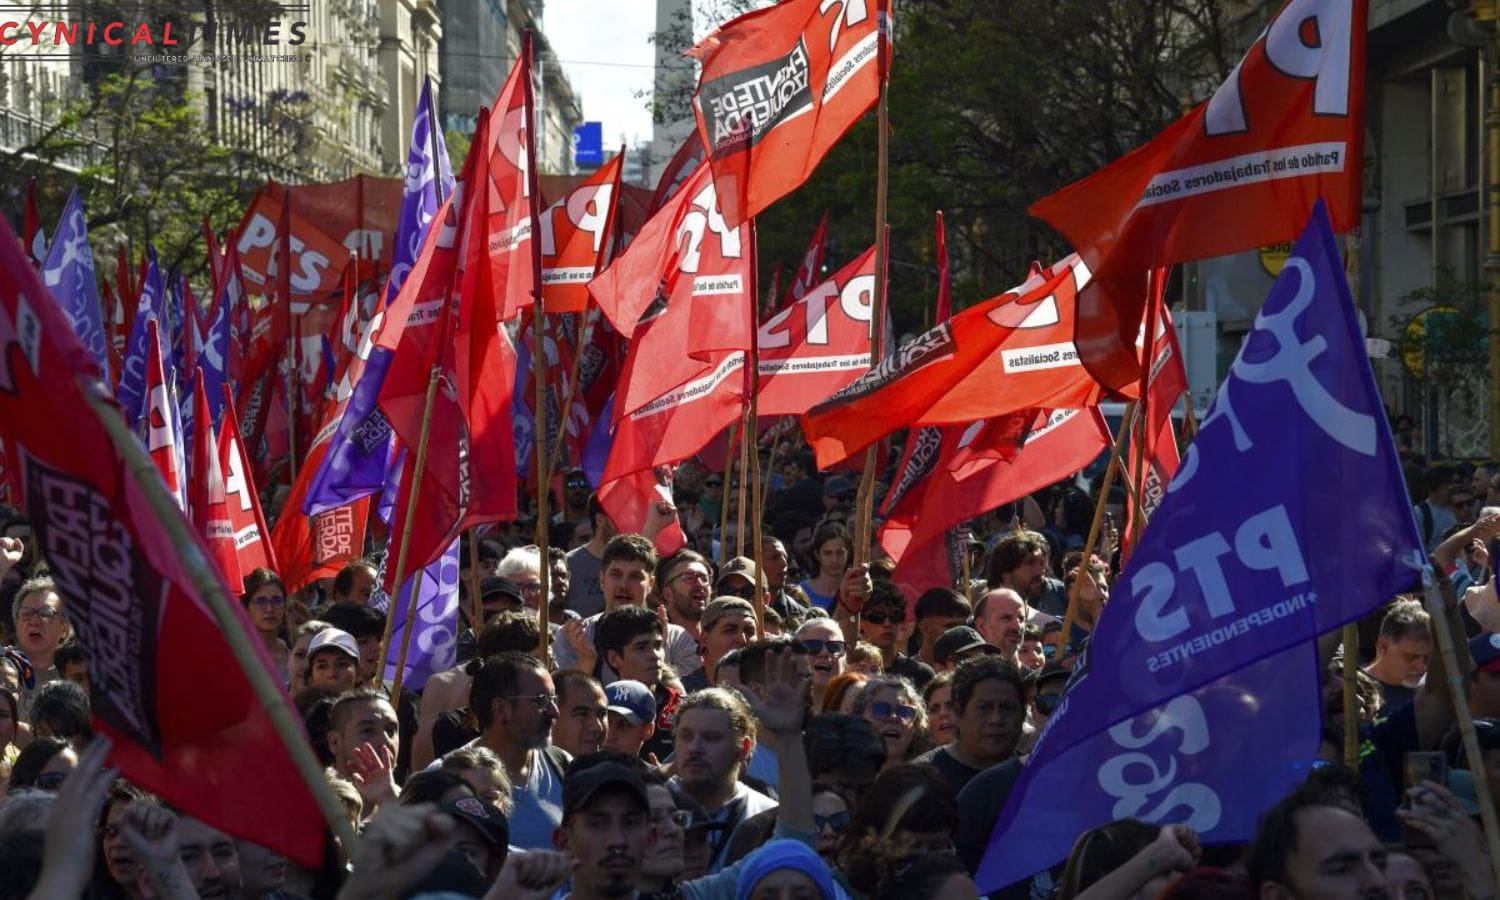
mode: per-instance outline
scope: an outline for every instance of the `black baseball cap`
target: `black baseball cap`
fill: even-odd
[[[968,626],[956,626],[945,631],[935,642],[933,648],[933,659],[942,665],[958,654],[971,650],[981,648],[998,655],[1002,652],[999,648],[985,641],[978,631]]]
[[[610,759],[606,759],[579,768],[576,761],[565,776],[563,788],[563,820],[566,821],[583,808],[598,794],[607,788],[617,788],[626,791],[644,807],[649,809],[649,801],[644,781],[638,768]]]
[[[517,605],[524,605],[524,600],[518,587],[511,580],[498,576],[489,576],[482,579],[480,583],[480,597],[481,601],[495,595],[503,595],[514,599]]]
[[[496,849],[503,851],[508,847],[509,833],[507,819],[498,807],[480,798],[473,796],[464,796],[440,804],[442,811],[472,826],[486,842]]]

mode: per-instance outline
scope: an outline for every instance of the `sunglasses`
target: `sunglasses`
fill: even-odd
[[[825,828],[830,828],[836,832],[840,832],[846,828],[852,819],[852,813],[846,810],[828,816],[814,815],[816,830],[820,832]]]
[[[45,772],[38,775],[35,780],[35,787],[39,790],[53,792],[57,791],[62,785],[67,774],[63,772]]]
[[[915,707],[905,704],[894,704],[883,701],[874,701],[868,707],[875,718],[882,721],[894,717],[904,723],[910,724],[916,720],[918,711]]]
[[[874,625],[895,624],[903,624],[907,618],[904,610],[892,610],[890,611],[879,611],[863,614],[862,620]]]
[[[818,655],[826,651],[830,656],[839,657],[844,656],[846,649],[846,642],[839,640],[803,639],[797,642],[807,655]]]
[[[1033,700],[1038,711],[1044,715],[1051,715],[1060,703],[1062,694],[1037,694]]]
[[[716,587],[716,594],[719,596],[730,596],[748,600],[753,599],[755,592],[754,586],[746,584],[742,585],[726,585],[722,583]]]

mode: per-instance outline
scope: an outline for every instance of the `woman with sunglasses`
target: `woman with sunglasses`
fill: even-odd
[[[928,722],[925,710],[917,692],[910,682],[900,676],[882,675],[868,680],[855,700],[854,712],[869,721],[880,734],[887,750],[886,769],[909,761],[932,748],[927,736]]]
[[[836,867],[838,843],[853,814],[842,794],[830,785],[816,786],[812,797],[814,820],[817,830],[816,849],[819,856],[831,867]]]
[[[814,715],[825,711],[822,702],[825,690],[830,680],[844,672],[845,668],[846,645],[843,633],[833,619],[818,615],[808,619],[796,630],[794,638],[797,643],[806,653],[809,661],[811,697]]]
[[[290,651],[286,638],[287,599],[284,584],[279,576],[270,569],[262,567],[253,569],[244,579],[244,592],[241,599],[252,626],[271,656],[283,681],[288,678]]]

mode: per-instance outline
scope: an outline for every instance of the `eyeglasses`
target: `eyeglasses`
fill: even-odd
[[[867,613],[862,616],[862,621],[875,625],[894,624],[903,624],[907,618],[904,610],[891,610]]]
[[[882,701],[876,701],[869,704],[870,711],[875,718],[882,721],[894,717],[904,723],[910,724],[916,720],[918,711],[915,707],[905,704],[894,704]]]
[[[17,610],[17,620],[22,621],[40,620],[44,622],[49,622],[61,614],[61,609],[50,607],[29,608],[23,607]]]
[[[846,642],[839,640],[803,639],[797,642],[808,655],[818,655],[826,651],[830,656],[839,657],[844,656],[846,649]]]
[[[707,573],[696,569],[688,569],[673,576],[669,581],[677,581],[687,579],[700,584],[708,584],[710,579]]]
[[[63,772],[43,772],[38,775],[35,780],[35,787],[40,790],[45,791],[57,791],[62,785],[67,773]]]
[[[285,598],[282,596],[264,596],[252,598],[250,604],[259,609],[266,610],[270,610],[282,607],[285,603]]]
[[[529,699],[533,701],[538,712],[544,712],[551,708],[558,708],[558,697],[554,694],[544,693],[532,695],[508,695],[506,699],[517,700],[525,700]]]
[[[1037,694],[1034,699],[1037,710],[1044,715],[1051,715],[1059,704],[1062,694]]]
[[[527,582],[516,582],[517,588],[525,593],[532,593],[540,591],[542,587],[540,581],[531,581]]]
[[[846,810],[828,816],[814,815],[815,826],[817,831],[821,831],[826,827],[838,832],[847,827],[852,818],[852,813]]]

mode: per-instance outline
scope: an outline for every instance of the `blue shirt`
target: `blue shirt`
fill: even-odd
[[[562,823],[562,773],[554,769],[548,755],[540,751],[530,751],[531,772],[526,783],[514,785],[512,789],[513,810],[508,817],[510,844],[527,850],[554,849],[553,838],[555,829]]]

